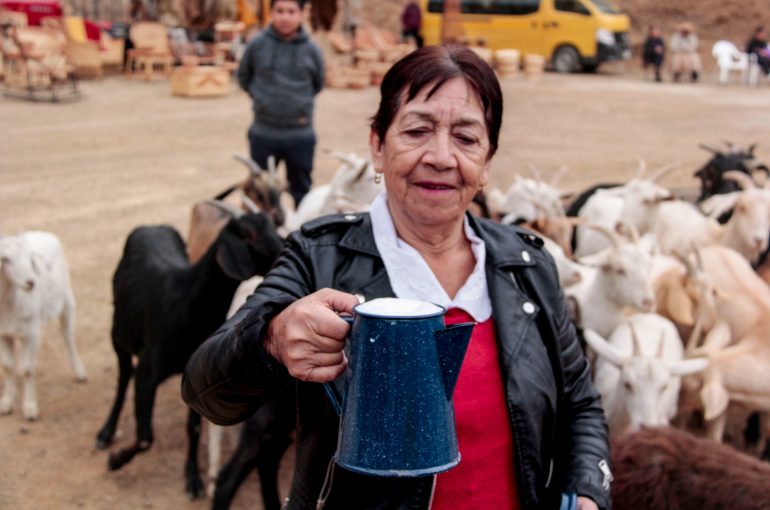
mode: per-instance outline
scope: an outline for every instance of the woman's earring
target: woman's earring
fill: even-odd
[[[374,180],[375,184],[379,184],[382,182],[383,174],[382,172],[375,172]]]

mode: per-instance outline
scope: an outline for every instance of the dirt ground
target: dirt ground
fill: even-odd
[[[188,501],[184,493],[183,469],[186,410],[179,397],[179,377],[171,378],[161,387],[155,409],[155,445],[117,473],[106,471],[107,452],[94,450],[94,440],[113,400],[117,366],[109,340],[112,308],[109,284],[127,234],[137,225],[167,223],[185,231],[190,207],[194,202],[211,196],[245,176],[245,170],[231,158],[234,153],[247,154],[245,132],[251,116],[248,97],[235,90],[227,97],[200,100],[171,97],[168,82],[130,82],[118,76],[82,84],[84,99],[70,104],[39,104],[0,98],[0,233],[11,234],[30,229],[45,229],[60,236],[69,260],[77,302],[77,342],[91,379],[85,384],[76,384],[62,343],[53,327],[47,329],[39,357],[39,421],[25,423],[17,412],[0,420],[0,509],[25,510],[58,509],[208,509],[209,501]],[[492,184],[505,188],[516,173],[527,175],[534,164],[547,178],[563,165],[570,167],[563,186],[574,191],[599,181],[630,179],[640,157],[652,168],[675,162],[681,163],[681,171],[664,181],[674,187],[694,186],[691,173],[708,159],[698,143],[718,145],[725,139],[741,144],[758,143],[757,155],[770,161],[770,82],[754,90],[734,85],[720,88],[709,75],[702,84],[655,84],[645,80],[629,63],[589,77],[546,75],[537,81],[519,77],[503,81],[506,106],[499,152],[493,163]],[[316,114],[320,146],[362,153],[367,152],[367,120],[374,111],[379,96],[376,88],[361,91],[327,90],[320,95]],[[252,476],[239,494],[234,509],[261,508],[256,479]],[[134,434],[133,413],[129,405],[120,420],[118,447],[126,445]],[[319,153],[316,158],[315,182],[328,182],[337,163]],[[286,493],[290,472],[284,468],[282,495]]]

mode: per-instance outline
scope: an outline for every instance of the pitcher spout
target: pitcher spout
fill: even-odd
[[[443,329],[434,331],[437,350],[442,372],[445,391],[447,400],[451,400],[473,329],[476,323],[475,322],[464,323],[451,325]]]

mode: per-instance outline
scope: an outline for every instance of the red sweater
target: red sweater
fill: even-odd
[[[503,379],[500,367],[494,324],[492,318],[476,325],[463,363],[453,398],[461,461],[459,465],[447,472],[438,475],[433,501],[432,510],[492,509],[496,510],[519,509],[514,467],[514,444],[506,402]],[[453,308],[446,313],[445,324],[451,324],[474,321],[464,310]]]

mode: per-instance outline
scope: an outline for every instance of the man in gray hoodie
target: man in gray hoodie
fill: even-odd
[[[321,50],[310,38],[302,26],[304,0],[271,0],[271,24],[248,43],[238,70],[239,85],[251,96],[253,102],[254,120],[248,131],[248,137],[252,159],[265,169],[269,155],[275,156],[277,162],[285,161],[290,192],[297,205],[311,187],[311,174],[316,137],[313,125],[314,98],[324,86],[324,65]]]

